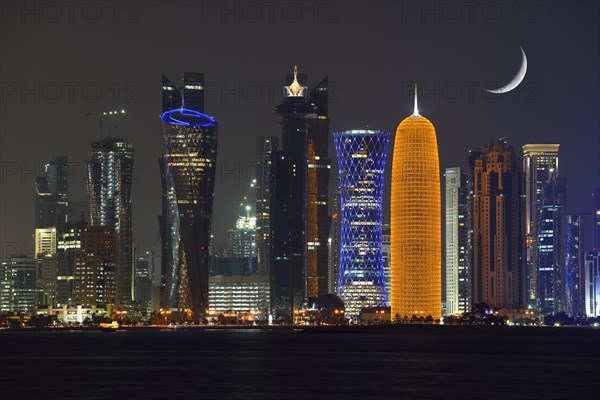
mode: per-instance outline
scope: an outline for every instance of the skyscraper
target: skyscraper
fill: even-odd
[[[593,238],[594,242],[593,248],[600,251],[600,188],[596,188],[594,192],[593,199],[593,207],[594,227]]]
[[[247,214],[244,216],[239,216],[237,220],[235,229],[228,230],[228,257],[239,258],[252,258],[256,257],[256,224],[257,218],[250,215],[250,206],[246,207]]]
[[[39,304],[52,306],[56,305],[57,273],[57,229],[53,227],[51,228],[39,228],[35,229],[35,257],[38,263],[38,267],[37,288],[38,292],[37,303]]]
[[[120,259],[118,241],[118,236],[112,227],[95,225],[85,229],[80,232],[81,247],[75,254],[74,287],[73,294],[75,304],[87,307],[101,305],[114,305],[116,301],[118,283],[117,278],[117,271]]]
[[[258,260],[258,271],[260,275],[268,275],[270,270],[269,266],[270,260],[270,207],[271,195],[270,178],[272,170],[272,152],[279,150],[279,138],[276,136],[259,136],[257,139],[257,154],[256,171],[257,175],[256,192],[256,253]]]
[[[586,232],[591,226],[591,215],[569,213],[561,216],[560,227],[560,249],[562,292],[558,294],[562,299],[561,301],[564,306],[564,311],[569,315],[585,315],[585,295],[584,270],[586,242],[588,240]]]
[[[339,272],[340,250],[341,234],[341,219],[340,196],[340,191],[339,186],[334,190],[330,228],[330,237],[328,241],[329,251],[329,266],[328,291],[331,295],[337,293],[337,289]]]
[[[43,175],[36,177],[35,223],[34,228],[49,228],[53,227],[57,228],[59,236],[64,230],[64,226],[67,222],[68,206],[68,160],[66,156],[60,156],[50,160],[44,167],[44,171]]]
[[[90,211],[90,226],[111,228],[117,236],[117,248],[118,261],[115,272],[116,278],[116,295],[115,300],[118,308],[127,308],[131,306],[133,295],[133,288],[132,279],[134,268],[132,236],[132,214],[131,191],[134,161],[134,147],[124,139],[110,137],[91,143],[91,160],[86,163],[86,185]]]
[[[540,216],[540,221],[538,225],[537,250],[538,259],[537,263],[537,294],[539,306],[539,312],[544,314],[557,313],[565,310],[562,293],[564,292],[564,276],[563,269],[565,260],[560,258],[562,242],[560,235],[561,231],[560,223],[561,223],[560,213],[566,205],[566,185],[564,180],[556,179],[554,175],[550,173],[550,178],[542,187],[542,204]]]
[[[346,313],[350,318],[358,316],[362,308],[387,306],[387,298],[382,253],[382,203],[384,174],[389,136],[389,132],[366,130],[354,130],[333,133],[338,163],[341,199],[341,232],[340,263],[337,290],[337,294],[344,302]]]
[[[23,255],[10,256],[8,263],[11,292],[10,300],[11,302],[11,311],[21,314],[30,314],[36,305],[36,288],[37,282],[38,264],[36,260],[30,257]]]
[[[438,320],[441,316],[441,216],[440,175],[436,132],[431,122],[418,114],[416,87],[414,113],[402,121],[397,128],[394,147],[392,170],[391,191],[391,317],[428,316]]]
[[[537,280],[537,275],[538,267],[537,263],[539,258],[537,253],[538,247],[537,243],[539,232],[540,219],[542,210],[543,194],[543,186],[548,180],[551,174],[559,178],[559,164],[558,162],[559,144],[527,144],[523,146],[523,167],[525,174],[525,194],[526,198],[525,215],[527,250],[527,298],[529,303],[534,307],[538,300],[537,291],[538,287]]]
[[[75,275],[76,257],[81,247],[81,231],[87,227],[87,223],[83,219],[78,222],[68,222],[65,226],[64,233],[60,235],[57,240],[57,305],[61,306],[66,305],[71,306],[75,305],[73,296]]]
[[[445,169],[445,188],[446,192],[445,203],[445,224],[446,234],[445,239],[446,243],[445,250],[445,266],[446,288],[445,295],[446,314],[454,314],[467,312],[471,310],[470,298],[471,293],[469,227],[467,219],[468,215],[467,204],[469,196],[468,179],[468,173],[460,167],[453,167]]]
[[[330,166],[327,151],[328,136],[327,91],[327,82],[325,78],[309,95],[307,86],[299,83],[303,78],[295,68],[293,82],[284,88],[284,101],[275,110],[281,119],[282,135],[282,150],[274,153],[272,158],[273,166],[271,198],[271,288],[272,314],[278,319],[290,317],[293,309],[299,307],[307,297],[315,297],[328,292],[328,258],[329,218],[327,207],[327,186]]]
[[[585,313],[588,317],[596,317],[600,316],[600,251],[592,251],[586,253],[584,269]]]
[[[525,206],[523,194],[524,176],[512,147],[503,141],[497,140],[484,147],[473,165],[473,239],[473,303],[485,302],[491,306],[513,309],[526,307],[525,217]]]
[[[196,320],[202,317],[208,308],[208,286],[209,258],[217,150],[218,128],[217,122],[211,117],[196,110],[181,107],[163,112],[161,118],[163,125],[163,154],[161,160],[161,167],[163,194],[163,213],[159,219],[161,227],[161,238],[163,245],[163,274],[165,287],[163,297],[164,307],[184,311],[191,310]]]

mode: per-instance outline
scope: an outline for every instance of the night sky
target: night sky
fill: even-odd
[[[308,73],[311,87],[327,74],[332,85],[330,111],[331,131],[368,128],[395,131],[399,122],[412,113],[412,83],[419,83],[419,111],[434,123],[438,137],[441,167],[465,163],[469,150],[503,136],[520,154],[524,143],[561,143],[561,176],[568,179],[568,210],[588,209],[593,188],[600,186],[599,73],[599,5],[596,1],[488,2],[471,9],[470,2],[362,1],[283,2],[272,10],[267,2],[227,2],[227,11],[221,2],[163,1],[121,2],[115,14],[114,2],[85,2],[71,13],[65,4],[58,1],[52,9],[41,2],[26,2],[32,13],[22,14],[23,2],[2,1],[0,37],[0,79],[2,84],[0,122],[2,175],[1,188],[1,236],[3,260],[7,249],[15,244],[30,252],[32,248],[35,173],[53,156],[68,155],[75,172],[70,184],[70,201],[84,200],[83,160],[89,159],[89,142],[100,138],[97,121],[85,113],[126,108],[127,117],[104,122],[114,136],[124,137],[136,146],[133,198],[133,231],[140,250],[145,250],[157,239],[161,197],[158,158],[161,152],[161,73],[178,83],[183,72],[204,72],[207,83],[206,112],[219,121],[218,165],[213,224],[217,246],[225,241],[227,229],[232,227],[237,216],[236,208],[252,180],[256,135],[281,134],[273,108],[281,102],[281,82],[297,63],[300,72]],[[528,57],[528,73],[518,89],[505,95],[484,95],[483,86],[508,84],[520,66],[522,46]],[[332,169],[338,168],[331,146]]]

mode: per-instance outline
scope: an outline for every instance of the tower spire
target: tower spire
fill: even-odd
[[[413,115],[419,115],[418,108],[417,91],[417,83],[415,83],[414,100],[414,110]]]

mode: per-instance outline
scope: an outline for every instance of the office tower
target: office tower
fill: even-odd
[[[402,121],[397,128],[393,156],[391,188],[391,314],[393,319],[415,315],[437,319],[441,318],[441,220],[440,175],[436,132],[431,122],[418,114],[416,88],[414,113]]]
[[[118,308],[125,309],[131,306],[133,295],[132,290],[133,262],[131,189],[134,161],[134,146],[122,139],[109,137],[99,141],[91,143],[91,160],[86,163],[86,186],[90,211],[90,225],[113,229],[117,237],[117,248],[118,263],[115,271],[116,281],[116,304]]]
[[[183,99],[189,103],[177,103],[177,94],[171,104],[166,93],[176,90],[165,90],[166,85],[163,78],[163,113],[161,117],[163,124],[163,151],[160,164],[162,178],[163,198],[162,214],[159,218],[162,246],[162,274],[164,282],[162,297],[163,307],[193,313],[196,320],[200,319],[208,308],[208,283],[210,246],[217,149],[218,129],[217,122],[211,117],[202,113],[204,107],[203,90],[199,89],[203,78],[202,74],[189,74],[184,75]]]
[[[594,225],[594,229],[593,238],[594,242],[593,248],[600,251],[600,188],[596,188],[594,192],[593,199],[593,209]]]
[[[11,311],[20,314],[31,314],[36,304],[37,282],[38,264],[36,260],[30,257],[23,255],[16,255],[9,258],[8,265],[10,277],[11,295]]]
[[[256,253],[258,260],[258,270],[261,275],[269,275],[270,250],[270,200],[271,196],[270,179],[272,168],[272,152],[279,150],[279,138],[275,136],[259,136],[257,139],[256,174],[257,178],[256,187]]]
[[[256,224],[257,218],[250,215],[250,206],[246,206],[246,216],[239,216],[236,222],[236,228],[228,230],[228,257],[239,258],[252,258],[256,257]]]
[[[328,261],[329,215],[327,209],[327,188],[330,165],[327,149],[328,138],[327,133],[329,121],[327,113],[327,78],[320,82],[309,95],[308,87],[298,82],[306,79],[295,70],[292,84],[284,87],[284,102],[277,107],[276,112],[281,119],[282,135],[282,150],[272,154],[273,168],[271,198],[271,288],[272,314],[278,319],[291,318],[291,310],[298,308],[309,297],[315,297],[328,291]]]
[[[462,167],[451,167],[445,169],[445,230],[446,234],[445,239],[446,243],[445,248],[445,296],[446,314],[456,314],[471,311],[470,296],[471,279],[470,274],[470,253],[468,215],[468,201],[469,197],[468,174]]]
[[[233,313],[237,314],[244,313],[250,313],[257,317],[263,318],[267,317],[269,297],[269,277],[265,275],[255,275],[250,276],[238,275],[217,275],[209,277],[209,296],[210,312],[216,314]]]
[[[8,262],[1,262],[0,265],[0,313],[7,313],[11,311],[12,307],[11,299],[12,295],[12,291],[11,272],[10,266]]]
[[[68,222],[65,226],[64,233],[60,234],[57,241],[57,305],[60,306],[66,305],[71,306],[75,305],[73,293],[74,288],[75,272],[76,256],[81,248],[81,231],[88,226],[83,216],[79,222]]]
[[[389,306],[390,301],[391,279],[391,264],[390,260],[391,252],[391,232],[390,225],[384,223],[382,230],[382,255],[384,271],[385,282],[386,292],[386,306]]]
[[[564,290],[563,272],[564,260],[560,259],[562,242],[560,236],[561,229],[560,225],[561,221],[560,214],[566,204],[566,184],[564,180],[558,179],[551,172],[549,180],[542,187],[542,204],[538,228],[537,247],[536,252],[538,256],[537,267],[537,294],[540,313],[544,314],[557,313],[565,310],[562,294]]]
[[[150,251],[145,254],[137,257],[137,260],[135,268],[134,300],[139,305],[141,310],[146,310],[150,304],[152,297],[152,291],[151,260]]]
[[[341,233],[340,260],[337,291],[337,295],[343,300],[347,316],[351,318],[357,317],[363,308],[386,306],[387,298],[382,253],[382,203],[384,176],[387,151],[389,140],[389,132],[366,130],[353,130],[333,133],[338,165],[341,199]]]
[[[314,298],[328,293],[328,243],[330,224],[330,219],[328,207],[328,196],[331,161],[329,157],[329,128],[330,122],[328,112],[328,94],[329,86],[327,76],[310,91],[309,101],[316,106],[316,118],[307,118],[308,125],[306,149],[307,175],[306,199],[307,203],[307,232],[307,297]]]
[[[169,111],[180,108],[181,107],[204,113],[204,88],[204,73],[184,72],[182,82],[183,86],[177,86],[170,81],[165,75],[162,75],[162,109],[163,113]]]
[[[93,226],[80,231],[81,248],[75,253],[74,288],[73,293],[75,305],[87,307],[101,305],[111,305],[115,304],[117,293],[117,270],[120,259],[118,243],[119,237],[111,227]]]
[[[330,226],[330,238],[328,239],[329,249],[328,293],[333,294],[337,293],[337,287],[339,272],[340,251],[341,231],[341,220],[340,197],[340,191],[339,186],[334,189],[334,195]]]
[[[535,306],[538,300],[537,289],[538,289],[537,278],[538,267],[537,263],[539,259],[537,252],[538,248],[537,241],[539,234],[539,226],[542,209],[543,193],[542,187],[548,180],[551,174],[559,178],[559,144],[527,144],[523,146],[523,167],[525,174],[525,195],[526,199],[525,212],[527,251],[527,300],[530,305]]]
[[[562,298],[562,304],[564,304],[564,311],[569,315],[583,315],[586,313],[585,308],[585,297],[584,268],[586,243],[589,239],[587,232],[592,226],[592,215],[578,214],[570,214],[561,215],[560,230],[560,259],[562,262],[561,268],[562,292],[559,294]]]
[[[57,287],[57,229],[53,227],[51,228],[39,228],[35,229],[35,258],[38,263],[37,288],[38,291],[37,304],[51,306],[56,305]]]
[[[585,299],[585,314],[589,317],[600,317],[600,251],[592,251],[586,253],[584,269]]]
[[[67,221],[68,207],[68,183],[69,179],[68,160],[66,156],[59,156],[49,161],[44,167],[44,171],[43,175],[36,177],[35,187],[36,191],[35,210],[35,228],[45,228],[56,227],[59,234],[63,232],[64,225]]]
[[[524,176],[512,147],[502,140],[496,140],[483,148],[473,167],[473,239],[473,303],[485,302],[491,306],[513,309],[526,307],[525,222],[525,207],[523,193]]]

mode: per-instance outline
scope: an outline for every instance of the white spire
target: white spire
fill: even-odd
[[[415,83],[414,101],[414,110],[413,115],[419,115],[418,109],[417,92],[417,84]]]

